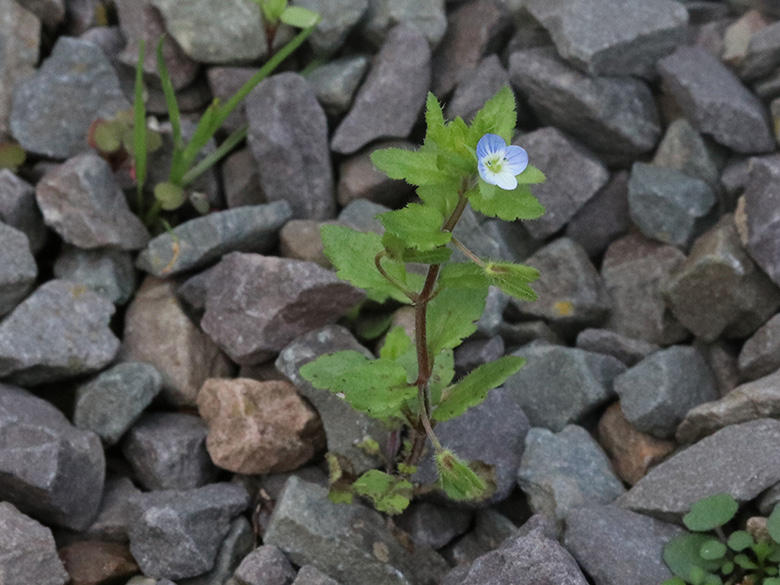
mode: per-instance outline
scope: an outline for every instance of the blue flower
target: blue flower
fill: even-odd
[[[504,190],[514,190],[518,184],[516,177],[526,169],[529,160],[527,152],[523,148],[513,145],[507,146],[506,142],[500,136],[488,133],[484,135],[479,141],[477,145],[478,170],[481,178],[487,183],[495,185]]]

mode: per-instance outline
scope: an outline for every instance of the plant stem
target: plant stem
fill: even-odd
[[[457,248],[466,256],[479,266],[483,268],[485,267],[485,263],[477,256],[463,244],[452,235],[451,241],[453,245]]]

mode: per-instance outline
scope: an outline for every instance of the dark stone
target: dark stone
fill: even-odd
[[[280,243],[279,248],[280,256],[291,259],[313,262],[325,268],[332,268],[330,260],[324,253],[320,230],[322,224],[314,220],[290,220],[280,232]]]
[[[591,352],[609,355],[618,359],[629,368],[660,348],[656,345],[639,339],[627,337],[613,331],[602,329],[591,329],[581,330],[576,339],[576,347]]]
[[[107,248],[85,250],[71,246],[65,245],[56,260],[54,266],[54,273],[55,277],[83,285],[93,292],[106,298],[114,304],[123,305],[129,301],[136,289],[136,273],[131,254],[125,251]]]
[[[293,585],[341,585],[311,565],[304,565],[299,571]]]
[[[340,49],[353,29],[363,18],[370,4],[368,0],[296,0],[294,5],[304,7],[318,13],[321,19],[308,41],[308,43],[317,57],[328,59]]]
[[[344,207],[337,218],[338,222],[355,230],[363,232],[372,232],[383,234],[384,228],[377,215],[391,210],[388,207],[371,201],[366,199],[356,199]]]
[[[0,318],[7,314],[21,302],[33,287],[38,273],[36,262],[30,249],[27,236],[19,230],[0,222]]]
[[[35,188],[15,175],[9,170],[3,168],[0,172],[0,221],[23,232],[27,236],[32,253],[36,253],[43,247],[47,235],[42,216],[35,199]]]
[[[340,164],[337,192],[339,205],[346,206],[358,199],[368,199],[374,202],[392,207],[398,207],[403,205],[414,191],[414,187],[405,182],[391,179],[384,173],[375,168],[370,159],[371,154],[377,150],[385,148],[402,148],[411,150],[416,147],[411,143],[403,141],[390,141],[377,143],[346,159]]]
[[[195,577],[179,580],[179,585],[227,585],[228,581],[245,557],[251,553],[255,546],[255,537],[252,527],[247,519],[242,516],[238,516],[231,522],[229,531],[221,543],[213,568],[206,573]]]
[[[738,364],[740,375],[746,380],[754,380],[767,375],[780,369],[780,315],[776,315],[771,318],[750,337],[744,344],[740,352]]]
[[[315,69],[307,78],[317,98],[327,114],[338,117],[348,111],[357,90],[370,64],[370,60],[367,55],[359,54],[344,57],[331,61]]]
[[[247,67],[209,67],[207,71],[207,78],[209,87],[214,97],[224,102],[229,99],[257,72],[259,68]],[[235,108],[225,120],[221,128],[227,132],[233,132],[248,122],[245,108],[246,100]]]
[[[474,515],[475,519],[473,530],[442,551],[445,557],[452,565],[462,565],[469,564],[484,554],[496,549],[505,540],[520,533],[517,527],[510,519],[498,512],[493,508],[485,508],[476,511]]]
[[[685,118],[679,118],[669,125],[652,161],[653,166],[676,169],[689,176],[703,181],[716,190],[720,182],[720,172],[725,162],[725,154],[722,148],[700,135]]]
[[[296,577],[296,572],[280,549],[273,545],[265,544],[254,550],[245,557],[235,572],[234,577],[247,585],[290,585]]]
[[[746,246],[750,254],[759,266],[776,284],[780,286],[780,190],[776,189],[780,178],[780,157],[775,156],[770,158],[754,159],[744,195],[744,212],[746,216],[747,238]]]
[[[224,186],[225,198],[228,208],[234,208],[244,206],[253,206],[268,203],[259,181],[259,173],[252,153],[249,148],[244,148],[228,156],[224,161],[221,168]]]
[[[129,502],[132,497],[142,492],[135,487],[131,480],[125,477],[118,478],[107,478],[104,485],[104,489],[98,513],[94,520],[77,538],[87,538],[91,540],[117,542],[128,542],[127,525],[130,511]]]
[[[766,19],[759,12],[751,11],[744,15],[726,30],[725,39],[726,49],[723,56],[724,62],[731,67],[740,78],[746,82],[755,81],[774,73],[780,63],[780,26]]]
[[[121,581],[138,573],[139,568],[132,556],[126,543],[90,541],[77,541],[58,548],[58,553],[65,567],[71,578],[71,583],[82,585],[96,585]]]
[[[23,80],[34,75],[39,58],[39,49],[41,37],[41,24],[39,18],[15,0],[0,0],[0,14],[4,15],[0,22],[0,45],[2,45],[2,62],[0,62],[0,135],[7,135],[9,131],[8,125],[13,93],[16,86]]]
[[[448,25],[445,9],[445,0],[369,0],[368,9],[359,26],[361,34],[371,43],[378,47],[384,43],[389,33],[396,25],[405,24],[412,25],[419,29],[428,41],[432,48],[436,47],[442,40]]]
[[[497,360],[505,354],[505,346],[503,338],[497,335],[488,339],[468,339],[455,349],[454,356],[456,372],[460,375],[464,375],[481,365]]]
[[[450,508],[423,501],[414,501],[396,521],[396,525],[408,533],[415,543],[426,545],[434,549],[440,549],[458,536],[466,532],[471,525],[473,514],[469,511]]]
[[[491,98],[503,87],[509,85],[509,76],[497,55],[489,55],[483,59],[475,69],[469,72],[462,77],[446,107],[446,116],[448,120],[459,116],[469,124],[476,114],[485,104]]]

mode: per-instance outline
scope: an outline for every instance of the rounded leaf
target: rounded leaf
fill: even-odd
[[[716,539],[711,539],[703,544],[700,549],[700,556],[706,560],[715,560],[723,558],[727,551],[727,547],[723,543]]]
[[[720,569],[723,574],[727,576],[731,574],[734,570],[735,566],[733,562],[731,561],[727,561],[722,565]]]
[[[754,543],[752,536],[746,531],[736,531],[730,535],[727,543],[729,548],[737,552],[739,552],[753,545]]]
[[[767,529],[770,535],[775,542],[780,544],[780,503],[774,508],[767,521]]]
[[[683,522],[689,530],[701,532],[708,531],[725,524],[731,520],[738,510],[738,504],[731,494],[717,494],[700,500],[692,506],[690,512],[683,517]]]
[[[26,152],[18,144],[11,142],[0,142],[0,169],[9,169],[14,171],[26,161]]]
[[[699,567],[705,570],[717,570],[720,565],[720,561],[712,561],[701,558],[700,553],[701,548],[704,543],[710,541],[712,537],[705,534],[685,534],[673,539],[664,547],[663,558],[665,562],[674,575],[686,579],[690,576],[691,570],[695,567]]]
[[[95,145],[100,151],[107,153],[113,153],[120,149],[122,145],[121,140],[121,130],[116,122],[105,120],[101,120],[94,124],[92,137]]]
[[[160,202],[163,209],[166,210],[174,210],[178,208],[184,203],[185,197],[184,190],[180,187],[171,183],[160,183],[155,186],[154,191],[155,198]]]

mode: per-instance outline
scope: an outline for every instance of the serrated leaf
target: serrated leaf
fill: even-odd
[[[737,552],[739,552],[753,545],[754,543],[752,536],[746,531],[734,531],[729,537],[727,543],[729,548]]]
[[[374,151],[371,155],[371,161],[379,169],[393,179],[404,180],[413,185],[420,186],[443,183],[447,182],[450,177],[447,173],[438,168],[437,155],[434,151],[420,150],[414,151],[397,148],[390,148]]]
[[[533,195],[528,185],[519,183],[516,189],[511,191],[503,190],[480,179],[478,188],[470,190],[467,194],[468,199],[473,209],[489,217],[496,217],[508,221],[519,219],[528,220],[536,219],[545,213],[545,209]]]
[[[487,291],[489,285],[489,281],[482,268],[471,262],[464,262],[460,263],[451,263],[442,267],[438,281],[438,285],[440,289],[451,288],[462,288],[483,290]]]
[[[384,344],[380,350],[380,358],[395,361],[412,347],[412,342],[402,326],[397,326],[390,330],[385,338]]]
[[[289,6],[281,13],[280,18],[281,22],[293,27],[303,29],[316,25],[320,19],[320,15],[315,11],[299,6]]]
[[[452,254],[452,250],[450,248],[442,247],[424,251],[412,249],[405,249],[402,254],[403,261],[409,263],[436,264],[442,264],[447,262]]]
[[[433,411],[433,419],[442,422],[463,414],[466,410],[483,402],[490,390],[503,384],[505,380],[519,371],[527,361],[523,358],[512,356],[505,356],[495,361],[479,366],[457,383],[444,391],[439,406]]]
[[[769,533],[772,538],[776,543],[780,543],[780,503],[774,507],[774,508],[767,521],[767,528]]]
[[[533,301],[538,298],[536,292],[529,286],[529,282],[533,282],[539,278],[539,273],[537,269],[528,266],[506,262],[487,262],[484,269],[485,274],[493,285],[499,287],[505,294],[521,300],[529,301]]]
[[[405,479],[393,476],[379,470],[371,470],[361,475],[352,486],[355,492],[370,499],[377,510],[392,515],[399,514],[407,508],[413,495],[413,485]]]
[[[464,339],[476,331],[476,323],[484,312],[487,287],[483,289],[448,288],[441,291],[429,304],[427,310],[427,332],[429,351],[431,355],[436,355],[443,349],[456,347]]]
[[[450,349],[446,349],[434,357],[434,365],[429,382],[429,392],[432,405],[440,403],[443,390],[450,385],[455,375],[454,360],[454,352]]]
[[[455,179],[450,179],[444,182],[421,186],[416,189],[416,193],[423,202],[438,209],[443,217],[449,217],[457,204],[458,198],[459,181]]]
[[[445,449],[436,453],[435,457],[440,479],[440,486],[451,499],[458,501],[468,500],[477,501],[487,499],[495,490],[495,484],[491,476],[491,470],[481,462],[471,462],[467,463],[459,458],[451,451]]]
[[[683,517],[683,522],[689,530],[702,532],[711,530],[725,524],[731,520],[737,512],[739,506],[735,499],[730,494],[722,493],[701,499],[692,506],[690,512]]]
[[[426,133],[424,141],[425,147],[446,148],[450,145],[450,134],[447,130],[441,106],[438,100],[432,92],[429,92],[426,101],[426,111],[425,115],[426,127]]]
[[[491,98],[485,104],[477,113],[471,126],[470,138],[474,146],[487,133],[497,134],[503,138],[505,142],[510,143],[513,137],[517,119],[515,98],[514,93],[510,87],[504,86]]]
[[[424,251],[430,250],[447,244],[453,235],[449,232],[441,230],[444,219],[442,214],[437,208],[426,205],[412,203],[401,209],[380,214],[378,218],[385,228],[386,232],[394,235],[402,241],[406,248],[413,248]]]
[[[519,184],[540,184],[546,182],[546,177],[542,171],[535,167],[529,165],[522,173],[516,176],[517,180]]]
[[[665,562],[673,574],[684,579],[688,578],[693,567],[699,567],[705,570],[716,570],[721,564],[717,561],[709,561],[701,558],[699,553],[702,545],[711,539],[711,536],[704,534],[684,534],[673,539],[664,546],[663,557]]]
[[[703,543],[700,549],[700,556],[705,560],[715,560],[723,558],[727,551],[726,545],[714,538],[704,543]]]

